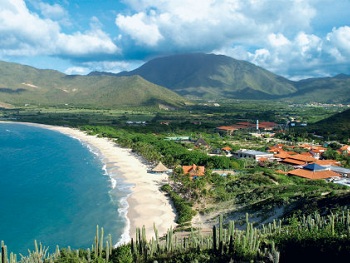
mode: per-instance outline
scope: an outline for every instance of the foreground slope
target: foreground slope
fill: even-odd
[[[348,140],[350,136],[350,109],[348,109],[344,111],[336,114],[330,117],[313,124],[312,124],[308,127],[308,131],[309,130],[325,137],[326,138],[333,138],[333,134],[337,138],[343,138],[344,140]]]
[[[101,107],[134,106],[164,104],[174,106],[181,106],[187,101],[172,91],[149,82],[138,76],[127,77],[105,76],[76,76],[66,75],[57,71],[51,70],[43,70],[18,64],[5,62],[0,62],[0,102],[13,105],[34,104],[48,105],[71,104],[78,106]]]

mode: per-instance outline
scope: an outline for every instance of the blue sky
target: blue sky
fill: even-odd
[[[57,1],[47,0],[0,0],[0,60],[30,65],[39,68],[55,69],[68,74],[86,74],[94,70],[116,72],[133,69],[155,57],[181,53],[196,52],[223,54],[234,58],[248,61],[285,77],[296,80],[311,77],[332,76],[341,73],[350,74],[350,0],[166,0],[61,0]]]

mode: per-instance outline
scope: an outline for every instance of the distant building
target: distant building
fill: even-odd
[[[198,147],[204,147],[208,148],[209,146],[209,145],[203,138],[199,138],[195,143],[195,146]]]
[[[300,169],[296,169],[288,172],[288,175],[291,175],[305,178],[313,180],[326,179],[332,178],[335,177],[340,177],[339,173],[336,172],[314,163],[312,164],[308,164],[304,166],[304,167]]]
[[[246,129],[253,130],[251,129],[258,130],[272,130],[277,127],[278,127],[278,124],[273,122],[259,122],[258,119],[256,123],[246,122],[239,122],[235,124],[226,126],[220,126],[216,128],[219,132],[225,132],[230,135],[232,135],[233,132],[237,130]]]
[[[186,175],[189,175],[191,180],[196,178],[200,176],[204,176],[205,172],[205,167],[203,166],[198,166],[194,164],[190,166],[182,166],[183,173]]]
[[[186,136],[176,136],[178,137],[174,136],[176,137],[167,137],[163,140],[176,141],[189,141],[190,139],[190,137]]]
[[[242,149],[233,153],[233,157],[240,159],[243,158],[249,158],[258,161],[261,159],[273,159],[273,157],[274,157],[272,153],[262,152],[261,151],[249,150]]]
[[[282,160],[281,162],[291,165],[296,166],[302,166],[310,163],[314,163],[318,160],[309,155],[300,154],[296,154],[294,155],[290,155]]]
[[[228,146],[226,146],[221,149],[221,150],[227,152],[225,153],[230,153],[232,150],[232,148]]]

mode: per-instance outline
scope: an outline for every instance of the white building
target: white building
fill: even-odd
[[[248,150],[242,149],[233,153],[233,157],[240,159],[241,158],[247,158],[254,159],[257,161],[259,161],[261,158],[272,159],[274,158],[274,155],[271,153],[264,152],[252,150]]]

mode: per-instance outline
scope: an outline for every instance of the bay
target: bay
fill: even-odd
[[[97,149],[92,149],[87,145],[82,144],[79,140],[69,137],[58,132],[33,126],[13,123],[0,123],[0,238],[8,246],[8,250],[17,253],[27,254],[28,249],[34,250],[34,240],[40,242],[52,252],[56,246],[63,247],[69,246],[73,249],[82,248],[89,248],[93,244],[97,225],[104,228],[105,235],[111,234],[115,244],[119,241],[125,229],[126,221],[121,212],[123,208],[120,201],[128,194],[117,188],[112,190],[112,184],[99,155]],[[123,189],[122,185],[118,186]]]

